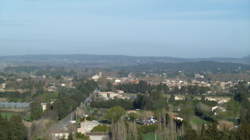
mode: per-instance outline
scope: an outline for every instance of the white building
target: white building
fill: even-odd
[[[41,103],[42,110],[43,112],[47,110],[47,103]]]
[[[99,74],[95,74],[95,75],[91,77],[91,79],[97,82],[102,76],[102,72],[99,72]]]
[[[95,127],[99,125],[99,122],[95,121],[83,121],[82,123],[81,121],[80,128],[77,129],[77,132],[83,134],[85,134],[91,132],[91,130]]]
[[[117,98],[122,99],[129,99],[129,97],[128,97],[123,94],[125,92],[120,91],[118,92],[97,92],[96,95],[98,97],[100,97],[104,99],[105,100],[113,99]]]
[[[57,140],[66,139],[67,140],[69,137],[69,132],[65,131],[60,131],[56,132],[53,132],[52,135],[52,140]]]
[[[94,77],[93,75],[91,79],[95,81],[98,81],[100,77],[98,75],[94,75]]]
[[[2,89],[5,89],[6,87],[6,83],[2,83],[1,86]]]

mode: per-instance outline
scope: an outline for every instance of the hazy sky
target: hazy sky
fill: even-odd
[[[0,0],[0,55],[33,54],[117,54],[146,56],[166,56],[189,57],[241,57],[250,54],[250,0]]]

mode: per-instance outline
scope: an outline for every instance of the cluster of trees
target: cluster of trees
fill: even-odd
[[[80,105],[80,103],[84,101],[89,95],[91,93],[98,87],[97,83],[91,80],[80,80],[76,82],[76,87],[75,89],[69,88],[65,88],[63,87],[59,89],[58,94],[57,94],[55,99],[52,100],[55,100],[54,104],[50,105],[50,106],[46,112],[42,112],[41,103],[41,102],[46,99],[40,99],[46,94],[41,95],[37,95],[36,99],[33,99],[33,101],[31,104],[31,120],[35,120],[39,119],[45,114],[47,114],[48,116],[49,113],[54,115],[54,112],[56,112],[57,116],[56,118],[60,120],[61,119],[63,118],[71,112],[78,106]]]
[[[139,109],[152,110],[159,109],[167,107],[167,98],[162,95],[164,94],[157,92],[151,92],[153,93],[145,94],[138,94],[136,98],[137,99],[131,100],[133,99],[122,99],[104,100],[96,100],[91,102],[91,107],[100,108],[110,108],[116,106],[120,106],[127,110],[132,109]]]
[[[68,114],[73,111],[76,107],[80,105],[80,103],[84,101],[89,95],[91,93],[98,87],[97,83],[91,80],[85,80],[81,81],[78,81],[76,85],[76,89],[69,89],[63,88],[59,90],[59,96],[57,99],[53,108],[57,113],[58,114],[58,118],[61,119],[65,117]]]
[[[154,92],[146,95],[138,95],[136,99],[135,99],[133,103],[133,107],[136,109],[155,110],[165,108],[167,108],[167,98],[163,96],[163,94],[158,92]]]
[[[4,83],[5,81],[1,76],[0,79],[0,84]]]
[[[175,121],[169,117],[167,112],[172,112],[170,108],[172,103],[168,101],[168,104],[161,102],[161,98],[165,100],[163,94],[158,93],[139,94],[137,98],[133,103],[133,106],[139,108],[144,109],[153,110],[159,123],[152,125],[145,126],[134,123],[135,119],[126,120],[123,116],[125,115],[123,108],[119,107],[114,107],[108,111],[108,119],[112,122],[111,127],[111,137],[116,140],[123,139],[139,140],[146,136],[149,134],[153,134],[156,139],[166,139],[175,140],[177,139],[184,140],[245,140],[250,139],[250,104],[248,100],[250,93],[250,89],[249,85],[245,82],[240,82],[231,90],[234,95],[234,102],[238,102],[240,105],[240,122],[238,127],[230,128],[218,128],[219,123],[217,122],[216,118],[214,118],[210,108],[206,101],[203,100],[199,101],[185,100],[182,104],[183,106],[180,115],[184,117],[184,121],[182,123]],[[191,117],[196,116],[203,120],[203,123],[196,126],[199,129],[194,129],[191,126]]]
[[[183,86],[180,88],[176,87],[172,89],[170,93],[173,94],[183,94],[196,95],[200,95],[208,92],[210,89],[209,87],[203,87],[196,85],[190,85],[188,86]]]
[[[134,108],[133,107],[133,101],[131,100],[115,99],[111,100],[109,100],[107,101],[103,100],[99,101],[95,101],[91,102],[91,107],[100,108],[111,108],[115,106],[120,106],[127,110],[130,109]]]
[[[39,76],[46,75],[57,78],[57,79],[61,77],[62,76],[72,76],[76,74],[77,73],[70,68],[62,67],[56,67],[46,66],[42,65],[44,66],[10,66],[5,68],[4,71],[10,73],[31,73],[35,74]]]
[[[27,132],[26,128],[23,124],[22,122],[22,118],[19,116],[12,116],[10,119],[2,118],[0,114],[0,140],[27,140]]]
[[[198,132],[188,127],[185,128],[185,133],[184,138],[188,140],[211,140],[209,139],[216,140],[243,140],[250,139],[250,103],[248,100],[248,98],[250,94],[250,86],[245,82],[239,82],[238,84],[233,87],[231,91],[234,94],[233,99],[240,104],[240,122],[238,126],[233,129],[228,129],[218,130],[217,127],[217,121],[215,120],[209,120],[211,119],[211,115],[205,111],[204,110],[205,107],[201,107],[195,109],[197,113],[203,117],[207,118],[210,123],[206,124],[208,125],[203,124],[200,131]]]
[[[123,90],[124,91],[128,93],[148,93],[155,92],[168,93],[169,91],[169,87],[164,84],[155,85],[151,85],[145,81],[140,80],[138,84],[129,83],[121,84],[115,87],[117,89]]]
[[[159,111],[156,115],[159,122],[158,124],[146,125],[137,125],[134,120],[132,121],[128,121],[123,118],[125,114],[124,110],[120,107],[114,107],[107,111],[107,118],[112,122],[110,131],[112,140],[141,140],[150,135],[153,135],[156,139],[160,139],[165,140],[165,139],[174,140],[178,139],[183,140],[246,140],[250,138],[249,127],[249,122],[243,122],[246,124],[241,124],[239,128],[231,129],[218,129],[218,123],[215,121],[210,123],[202,124],[199,129],[194,130],[191,126],[189,121],[180,122],[174,120],[170,117],[168,115],[164,110]]]
[[[202,61],[198,62],[194,62],[176,63],[156,63],[144,64],[133,66],[123,67],[123,70],[126,70],[132,72],[136,72],[163,73],[171,74],[180,71],[193,75],[193,74],[202,72],[207,73],[235,73],[244,72],[250,69],[250,66],[245,64],[229,63],[224,63],[208,61]]]
[[[181,88],[177,87],[176,87],[170,90],[168,86],[164,84],[152,85],[149,84],[145,81],[139,81],[139,83],[137,84],[130,83],[122,84],[119,85],[114,88],[122,90],[128,93],[147,93],[158,92],[162,93],[177,94],[185,94],[196,95],[200,95],[208,92],[211,89],[208,87],[203,87],[196,85],[182,86]]]
[[[20,102],[27,100],[30,96],[30,94],[26,93],[28,94],[24,93],[26,94],[21,94],[17,92],[0,92],[0,97],[6,98],[9,100],[7,101],[14,102],[22,101]]]

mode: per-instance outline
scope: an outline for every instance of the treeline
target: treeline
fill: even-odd
[[[115,106],[120,106],[127,110],[132,109],[134,108],[133,103],[133,101],[131,100],[115,99],[111,100],[109,100],[107,101],[103,100],[99,101],[95,101],[91,102],[91,107],[98,108],[111,108]]]
[[[120,69],[126,70],[132,72],[136,72],[163,73],[175,73],[179,71],[181,71],[187,73],[191,73],[191,74],[203,72],[216,73],[233,73],[244,72],[250,70],[250,65],[235,63],[224,63],[208,61],[201,61],[199,62],[194,62],[174,63],[156,63],[144,64],[133,66],[123,67]]]
[[[135,124],[134,119],[129,121],[122,119],[124,114],[124,110],[120,107],[119,108],[115,107],[112,108],[107,111],[108,115],[108,120],[112,121],[111,128],[111,136],[112,140],[137,139],[143,139],[151,135],[153,135],[155,139],[184,140],[246,140],[250,139],[250,103],[247,98],[250,94],[250,86],[245,82],[240,82],[232,88],[232,93],[234,94],[233,99],[240,104],[240,121],[236,123],[233,127],[218,128],[219,122],[211,113],[210,109],[205,100],[197,101],[187,100],[183,101],[183,108],[181,115],[184,119],[182,123],[172,119],[168,113],[173,111],[173,105],[176,105],[171,100],[167,102],[162,93],[157,92],[153,92],[148,94],[139,94],[137,98],[133,103],[133,107],[150,110],[154,111],[155,116],[159,123],[157,124],[143,126],[139,126]],[[198,129],[192,129],[191,117],[194,115],[205,121],[201,125],[197,125]]]
[[[154,93],[146,94],[142,94],[138,95],[136,99],[132,100],[134,99],[127,100],[129,99],[124,100],[124,99],[103,100],[101,100],[91,101],[91,107],[100,108],[111,108],[115,106],[119,106],[122,107],[127,110],[132,109],[137,109],[152,110],[159,109],[167,107],[167,98],[165,97],[163,97],[162,93],[156,92],[152,92]]]
[[[5,118],[2,118],[0,114],[0,140],[26,140],[28,139],[27,135],[27,131],[25,126],[24,126],[22,122],[22,118],[19,116],[12,116],[9,120]]]
[[[137,84],[129,83],[121,84],[115,87],[117,89],[125,91],[127,93],[152,93],[154,91],[166,93],[170,90],[169,89],[166,85],[162,84],[156,85],[151,85],[149,84],[145,81],[139,81],[139,83]]]
[[[240,115],[240,121],[237,127],[235,127],[230,130],[226,129],[220,130],[217,129],[217,122],[211,118],[209,114],[202,113],[202,107],[196,108],[196,113],[198,112],[200,113],[195,115],[200,115],[200,117],[204,117],[205,120],[213,122],[207,125],[202,125],[201,131],[198,133],[189,127],[186,129],[186,133],[185,140],[245,140],[250,139],[250,103],[247,98],[250,94],[250,86],[245,82],[239,82],[238,84],[233,87],[231,92],[234,94],[233,99],[240,104],[240,112],[239,117]]]
[[[168,86],[164,84],[152,85],[148,83],[145,81],[139,81],[139,83],[138,84],[134,83],[130,83],[120,84],[115,87],[117,89],[125,91],[127,93],[149,93],[158,92],[168,94],[185,94],[196,95],[200,95],[204,93],[206,93],[211,89],[208,87],[203,87],[196,85],[183,86],[179,88],[180,87],[174,87],[174,88],[170,90]]]
[[[58,115],[59,119],[61,119],[65,117],[68,114],[73,111],[76,107],[80,105],[80,103],[84,101],[89,95],[91,93],[98,87],[97,83],[93,81],[89,80],[85,81],[85,80],[83,81],[79,81],[76,85],[76,89],[67,89],[69,90],[63,89],[59,90],[59,96],[55,103],[54,108],[56,111]]]
[[[10,66],[5,68],[4,71],[4,72],[11,73],[31,73],[36,75],[39,76],[45,75],[58,78],[62,76],[72,76],[76,75],[76,72],[69,67],[65,67],[53,66],[54,67],[47,65],[40,66],[34,65],[22,65],[18,66]]]
[[[171,90],[170,93],[173,94],[183,94],[196,95],[200,95],[208,92],[210,89],[209,87],[203,87],[196,85],[190,85],[188,86],[181,86],[180,88],[176,87]]]
[[[78,80],[80,81],[76,81],[76,87],[75,89],[61,88],[59,90],[58,96],[56,99],[54,104],[49,106],[47,111],[43,113],[41,107],[40,103],[43,101],[39,100],[34,100],[32,104],[31,105],[31,118],[32,120],[36,120],[42,117],[44,113],[45,114],[51,112],[53,112],[51,114],[57,113],[57,119],[59,119],[59,120],[63,118],[71,112],[78,106],[80,105],[80,103],[84,101],[89,95],[91,93],[98,87],[97,83],[91,80]]]

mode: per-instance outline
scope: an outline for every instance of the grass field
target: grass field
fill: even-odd
[[[148,133],[144,135],[143,136],[143,140],[159,140],[159,138],[157,138],[157,135],[156,137],[154,133]]]
[[[200,117],[193,116],[195,117],[192,117],[191,123],[195,124],[196,125],[200,125],[204,123],[206,123],[206,121],[199,118]]]
[[[0,112],[0,114],[3,118],[7,118],[8,119],[12,117],[12,116],[16,114],[17,113],[9,112]]]

